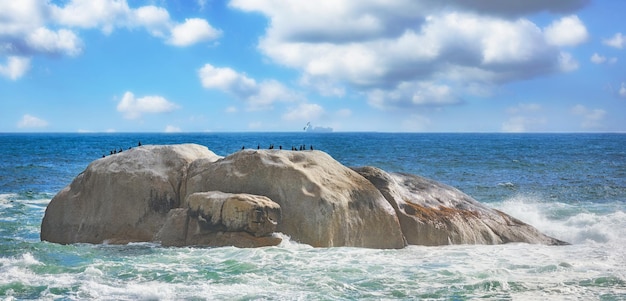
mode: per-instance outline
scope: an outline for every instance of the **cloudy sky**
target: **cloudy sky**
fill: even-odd
[[[154,1],[132,0],[0,0],[0,132],[122,132],[301,131],[306,123],[341,131],[431,132],[551,132],[626,131],[626,0],[536,0],[514,1],[488,0],[356,0],[234,0]]]

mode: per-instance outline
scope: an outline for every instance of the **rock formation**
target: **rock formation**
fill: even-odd
[[[166,146],[143,146],[103,158],[94,161],[66,187],[59,192],[48,205],[41,227],[41,238],[48,241],[62,243],[84,242],[89,243],[124,243],[134,241],[152,241],[155,233],[159,231],[170,209],[181,207],[180,190],[186,177],[187,169],[192,162],[199,159],[216,161],[220,158],[205,147],[191,144]]]
[[[374,167],[363,167],[354,169],[374,184],[394,208],[398,216],[402,230],[409,244],[418,245],[475,244],[499,244],[513,242],[523,242],[556,245],[565,244],[561,241],[544,235],[533,227],[502,212],[487,207],[455,188],[416,175],[396,173],[389,173]]]
[[[281,241],[273,232],[281,232],[296,241],[318,247],[345,246],[377,248],[402,248],[407,244],[434,245],[476,243],[487,244],[518,242],[558,244],[562,242],[539,233],[536,229],[501,212],[488,208],[456,189],[418,176],[385,172],[373,167],[347,168],[322,151],[242,150],[226,157],[219,157],[202,145],[185,144],[161,146],[142,146],[94,161],[50,202],[42,222],[41,239],[59,243],[125,243],[133,241],[152,241],[171,246],[185,246],[189,245],[250,247],[276,245]]]
[[[266,197],[247,194],[232,194],[215,191],[190,194],[186,199],[187,208],[178,208],[170,210],[164,225],[156,235],[155,240],[167,246],[176,246],[199,245],[249,247],[277,245],[281,239],[272,236],[281,218],[280,206]]]

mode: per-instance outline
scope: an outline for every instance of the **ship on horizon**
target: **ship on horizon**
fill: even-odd
[[[333,131],[333,128],[329,127],[326,127],[314,126],[310,123],[312,122],[307,122],[306,126],[302,129],[306,132],[324,133],[328,133]]]

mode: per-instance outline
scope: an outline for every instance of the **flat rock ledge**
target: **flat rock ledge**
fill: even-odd
[[[41,226],[41,240],[63,244],[78,243],[99,243],[158,242],[165,246],[225,246],[248,247],[274,246],[282,241],[277,231],[298,242],[318,247],[342,246],[376,248],[401,248],[407,245],[496,244],[515,242],[561,245],[566,243],[541,233],[533,227],[499,211],[487,207],[455,188],[415,175],[387,172],[374,167],[347,168],[322,151],[242,150],[225,157],[218,156],[204,146],[193,144],[174,145],[146,145],[96,160],[55,196],[48,205]]]
[[[169,211],[164,225],[154,238],[166,246],[226,246],[247,247],[270,246],[280,243],[282,239],[272,236],[281,218],[280,206],[266,197],[248,194],[235,194],[212,191],[210,192],[194,193],[188,196],[186,200],[187,208],[176,208]]]

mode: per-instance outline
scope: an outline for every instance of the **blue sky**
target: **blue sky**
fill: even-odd
[[[88,0],[45,1],[29,0],[0,0],[0,132],[150,132],[301,131],[306,123],[341,131],[433,132],[626,132],[626,0],[534,0],[507,2],[496,0],[439,0],[356,1],[332,0],[307,1],[285,0],[180,1]]]

